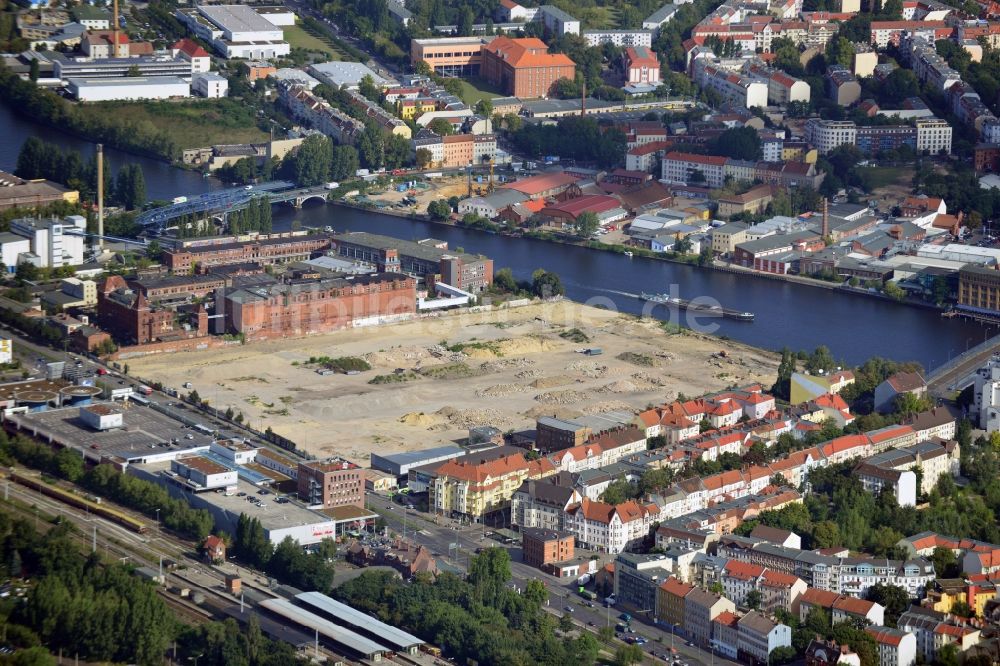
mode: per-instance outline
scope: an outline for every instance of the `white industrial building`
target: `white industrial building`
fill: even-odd
[[[192,456],[179,457],[171,461],[171,473],[185,480],[187,485],[197,491],[236,486],[238,479],[238,472],[203,455],[190,455]]]
[[[191,88],[196,95],[207,98],[220,98],[228,96],[228,80],[222,76],[211,72],[193,74]]]
[[[966,245],[954,243],[943,245],[923,245],[917,251],[917,256],[923,258],[939,259],[960,262],[964,264],[977,264],[987,266],[994,266],[1000,264],[1000,249]]]
[[[116,79],[99,79],[71,78],[67,79],[67,90],[74,99],[87,102],[135,100],[166,99],[190,96],[190,85],[182,79],[174,77],[127,77]]]
[[[642,24],[642,29],[650,30],[658,33],[662,26],[668,23],[673,19],[674,15],[679,9],[680,3],[673,4],[667,3],[644,20]]]
[[[115,408],[105,404],[95,404],[83,406],[79,408],[78,416],[83,423],[94,430],[103,431],[123,427],[123,415],[121,411]]]
[[[0,363],[4,364],[9,363],[13,360],[12,351],[13,353],[12,343],[12,339],[7,338],[5,339],[0,339]]]
[[[176,13],[177,18],[189,28],[193,34],[210,43],[222,55],[227,58],[266,59],[288,55],[291,46],[285,41],[281,26],[285,21],[281,12],[274,14],[274,23],[267,13],[259,13],[249,6],[239,5],[203,5],[192,8],[179,9]]]
[[[4,234],[0,239],[5,266],[14,266],[27,260],[41,267],[58,267],[83,264],[84,260],[85,236],[66,232],[72,229],[86,231],[86,220],[80,216],[71,216],[65,220],[39,220],[24,218],[12,220],[10,224],[11,234]],[[7,263],[7,259],[13,259],[12,263]],[[25,250],[25,242],[29,246]]]
[[[744,108],[766,107],[768,103],[768,83],[762,79],[753,78],[723,69],[709,58],[698,58],[693,62],[694,79],[700,86],[716,91],[724,101]]]

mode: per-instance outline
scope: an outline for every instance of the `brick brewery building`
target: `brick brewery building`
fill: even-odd
[[[416,280],[412,277],[397,273],[377,273],[346,278],[303,279],[288,279],[280,283],[235,289],[226,293],[224,306],[227,329],[231,332],[244,334],[248,339],[276,338],[327,332],[347,327],[360,322],[374,323],[413,314],[416,309]]]
[[[174,273],[186,273],[197,267],[202,270],[216,266],[249,263],[255,263],[265,265],[308,259],[315,253],[329,248],[330,242],[328,236],[312,235],[303,235],[288,237],[273,237],[247,242],[228,242],[199,245],[188,245],[171,250],[165,250],[163,254],[163,262]]]
[[[482,292],[493,282],[493,261],[486,257],[449,251],[445,242],[439,241],[414,242],[363,232],[352,232],[332,236],[332,247],[341,256],[362,261],[377,266],[379,271],[396,271],[408,274],[424,280],[429,285],[437,281],[474,293]]]
[[[297,486],[299,497],[311,507],[326,508],[349,505],[364,507],[364,471],[355,464],[339,458],[325,461],[300,462],[298,466]]]
[[[112,334],[117,341],[124,344],[145,344],[161,340],[173,340],[205,336],[208,332],[208,314],[201,304],[187,304],[182,307],[164,305],[149,296],[142,283],[138,281],[126,281],[122,276],[110,276],[101,283],[98,292],[98,317],[103,328]],[[162,287],[154,287],[154,293]]]
[[[524,99],[547,97],[554,83],[560,78],[575,79],[575,64],[566,54],[549,54],[545,43],[536,38],[513,39],[506,37],[498,37],[482,48],[481,76],[502,89],[505,94]]]

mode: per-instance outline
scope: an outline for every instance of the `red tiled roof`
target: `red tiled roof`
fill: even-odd
[[[747,580],[761,576],[765,570],[762,566],[746,562],[735,560],[730,560],[724,567],[725,574],[731,577],[743,580]]]
[[[493,54],[516,69],[538,67],[550,67],[565,66],[574,67],[575,63],[566,55],[561,53],[553,54],[548,53],[548,46],[538,38],[530,38],[514,39],[502,36],[495,39],[482,49]]]
[[[825,608],[831,608],[840,596],[833,592],[816,588],[808,588],[799,600],[804,603]]]
[[[672,151],[665,156],[666,160],[680,161],[719,166],[724,166],[728,158],[722,156],[693,154],[676,151]]]
[[[659,587],[663,590],[674,595],[682,598],[695,587],[682,581],[672,576],[664,581]]]
[[[518,180],[501,186],[504,189],[510,189],[521,192],[529,196],[536,195],[549,190],[576,182],[580,178],[566,173],[549,173],[547,174],[542,174]]]
[[[833,609],[845,612],[850,614],[864,617],[870,613],[875,604],[874,602],[849,596],[841,596],[833,602]]]
[[[208,52],[195,42],[188,38],[182,38],[175,43],[172,48],[180,51],[191,57],[209,57]]]

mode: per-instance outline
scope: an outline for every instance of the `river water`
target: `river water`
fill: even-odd
[[[938,312],[862,296],[784,282],[590,250],[529,239],[518,239],[314,202],[301,210],[279,207],[274,210],[274,230],[288,229],[296,220],[300,225],[377,233],[413,240],[432,237],[447,241],[450,247],[491,256],[497,268],[510,267],[517,279],[529,279],[534,269],[541,268],[559,273],[570,298],[636,314],[649,311],[649,305],[636,298],[640,292],[671,292],[684,298],[710,297],[725,307],[755,312],[754,323],[690,317],[657,307],[651,315],[691,326],[709,323],[718,335],[768,349],[811,349],[822,344],[829,347],[837,360],[853,365],[875,355],[901,360],[916,360],[931,369],[998,332],[975,322],[941,318]],[[203,192],[223,186],[219,181],[172,167],[163,162],[108,150],[113,169],[128,161],[142,165],[150,198],[164,199]],[[33,123],[0,106],[0,169],[13,170],[20,145],[31,133],[91,155],[93,144]]]

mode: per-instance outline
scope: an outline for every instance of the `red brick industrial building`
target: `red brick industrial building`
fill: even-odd
[[[481,75],[488,81],[501,88],[505,94],[524,99],[547,97],[554,83],[560,78],[575,79],[575,64],[566,54],[549,54],[545,43],[536,38],[513,39],[506,37],[498,37],[482,48]]]
[[[333,459],[324,461],[299,462],[297,486],[299,497],[310,506],[325,508],[349,505],[364,507],[364,471],[355,464],[342,459]]]
[[[295,280],[269,285],[236,289],[226,294],[224,308],[227,329],[231,332],[244,334],[248,339],[286,337],[326,332],[348,327],[359,320],[376,319],[412,314],[416,311],[416,279],[399,273],[377,273],[347,279]]]
[[[208,314],[201,305],[194,305],[183,311],[170,307],[159,306],[148,298],[140,284],[127,282],[122,276],[110,276],[102,282],[98,290],[98,317],[102,327],[118,341],[125,344],[145,344],[160,340],[200,337],[208,334]]]
[[[173,272],[178,273],[190,272],[195,265],[200,268],[245,263],[256,263],[264,265],[309,259],[315,253],[330,247],[330,239],[326,236],[295,236],[287,237],[268,238],[251,242],[232,242],[199,246],[189,246],[173,250],[164,250],[164,264]]]

